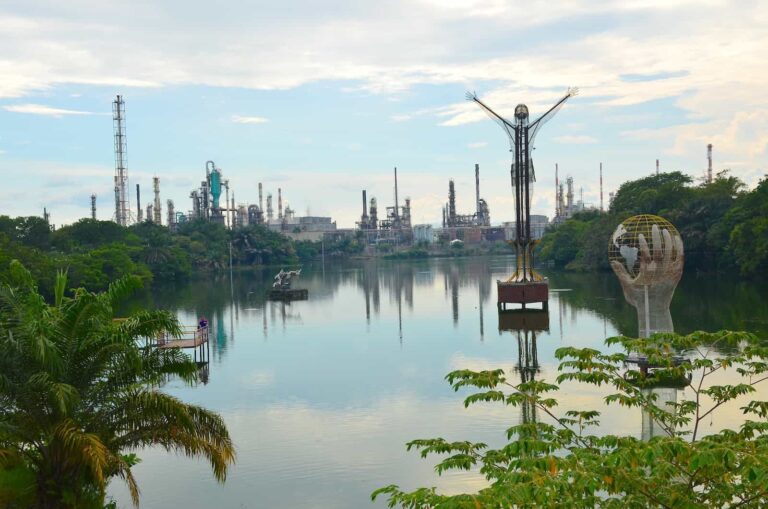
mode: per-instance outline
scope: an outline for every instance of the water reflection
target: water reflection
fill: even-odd
[[[458,327],[463,313],[474,310],[480,339],[484,338],[484,308],[495,295],[493,283],[499,274],[512,267],[511,259],[503,258],[459,259],[395,262],[377,261],[350,263],[342,265],[326,264],[327,271],[312,265],[305,267],[298,285],[309,289],[310,299],[306,302],[271,302],[266,299],[273,269],[236,273],[231,285],[228,276],[198,281],[188,285],[155,288],[141,299],[141,305],[150,304],[177,312],[184,323],[191,322],[200,316],[210,316],[215,335],[216,354],[220,360],[234,340],[235,323],[241,313],[251,317],[255,313],[261,316],[263,335],[268,337],[270,329],[302,322],[301,310],[323,301],[333,300],[350,288],[358,289],[361,296],[346,303],[345,313],[354,313],[359,307],[368,324],[381,316],[382,298],[396,305],[399,340],[403,337],[404,315],[413,314],[416,297],[420,294],[431,300],[428,306],[437,305],[434,291],[417,291],[433,289],[436,281],[442,280],[444,301],[454,328]],[[678,332],[687,333],[696,330],[734,329],[768,333],[768,291],[758,285],[687,275],[680,284],[671,306]],[[600,318],[605,338],[609,327],[627,335],[635,335],[637,331],[636,316],[632,308],[625,303],[618,283],[611,273],[579,274],[552,272],[547,274],[557,311],[558,336],[562,340],[564,328],[576,326],[578,311],[587,311]],[[473,288],[475,294],[474,303],[460,301],[471,297],[466,290]]]
[[[540,418],[532,410],[493,406],[462,407],[466,392],[454,393],[443,379],[453,369],[504,369],[523,380],[552,380],[557,375],[554,351],[562,345],[602,348],[606,336],[637,333],[636,313],[624,303],[620,287],[612,274],[548,274],[552,289],[548,315],[496,314],[494,282],[512,272],[513,259],[505,257],[407,261],[368,261],[305,266],[297,286],[309,289],[309,301],[271,302],[265,299],[275,270],[236,272],[231,283],[228,277],[204,279],[185,285],[154,288],[134,304],[169,308],[186,324],[195,324],[199,316],[207,316],[213,333],[209,384],[190,388],[170,381],[165,390],[191,403],[203,405],[223,414],[238,449],[238,462],[223,487],[216,485],[204,463],[191,462],[159,451],[139,451],[142,462],[134,471],[142,488],[142,508],[179,507],[361,508],[369,506],[370,491],[395,481],[406,489],[432,485],[451,493],[475,490],[486,481],[476,472],[457,472],[435,478],[434,463],[405,452],[404,443],[415,438],[441,436],[448,439],[483,441],[493,448],[504,444],[504,432],[512,423]],[[738,284],[725,280],[715,284],[687,275],[678,287],[672,309],[678,330],[743,328],[765,331],[767,311],[762,289],[747,287],[740,296]],[[602,392],[569,385],[560,410],[602,409]],[[641,436],[641,412],[624,410],[600,416],[605,429]],[[118,481],[110,489],[123,507],[130,508],[130,497]],[[497,315],[499,334],[489,332]]]
[[[544,332],[549,332],[549,311],[534,309],[516,309],[507,311],[499,311],[499,332],[508,331],[516,336],[518,355],[515,370],[519,376],[520,383],[532,382],[540,372],[540,366],[538,358],[537,335]],[[533,401],[525,401],[521,407],[520,421],[525,424],[537,421],[537,409]]]

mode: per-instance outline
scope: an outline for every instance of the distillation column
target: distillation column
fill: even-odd
[[[161,225],[161,215],[162,217],[161,209],[160,192],[159,181],[159,177],[153,177],[153,190],[154,194],[153,217],[153,222],[157,224],[157,225]]]

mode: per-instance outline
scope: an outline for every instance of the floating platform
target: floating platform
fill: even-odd
[[[308,300],[308,289],[273,289],[269,291],[268,296],[270,300],[291,301],[296,300]]]
[[[548,301],[549,291],[548,282],[546,279],[542,281],[532,282],[507,282],[497,281],[497,307],[501,312],[507,309],[507,304],[520,304],[524,310],[528,304],[541,303],[544,311],[548,310]]]

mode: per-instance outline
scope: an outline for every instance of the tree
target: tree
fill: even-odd
[[[106,292],[94,293],[81,289],[68,292],[66,276],[60,272],[56,278],[53,303],[47,303],[38,291],[29,272],[17,261],[11,263],[12,283],[0,287],[0,403],[0,479],[9,471],[16,472],[18,478],[32,481],[25,494],[32,502],[26,505],[38,508],[102,508],[108,481],[116,476],[127,482],[136,505],[140,494],[130,469],[138,460],[126,450],[155,446],[171,451],[209,460],[216,479],[223,481],[234,458],[234,449],[226,427],[220,416],[201,407],[187,404],[154,388],[167,376],[174,375],[188,382],[196,380],[197,366],[180,350],[139,347],[140,338],[154,337],[160,333],[179,334],[179,324],[173,315],[163,311],[139,311],[119,320],[115,314],[122,300],[141,284],[137,277],[128,277],[112,282]]]
[[[112,221],[102,221],[89,218],[83,218],[73,224],[61,227],[52,234],[52,242],[55,247],[64,252],[85,251],[109,244],[118,243],[135,244],[138,239],[130,234],[130,230]]]
[[[768,401],[753,400],[740,407],[745,417],[740,427],[704,436],[702,424],[724,404],[754,393],[756,385],[768,379],[768,348],[753,334],[723,331],[716,333],[697,332],[684,337],[669,333],[658,334],[649,339],[613,338],[607,344],[622,346],[623,353],[605,354],[593,349],[562,348],[557,351],[561,373],[555,383],[532,379],[519,384],[507,378],[502,370],[476,372],[467,370],[454,371],[446,377],[455,389],[472,388],[481,390],[465,398],[465,406],[481,402],[535,408],[547,421],[530,420],[507,429],[508,444],[498,449],[489,449],[485,444],[466,441],[450,442],[441,438],[413,440],[407,448],[420,450],[422,457],[434,454],[448,455],[437,464],[436,471],[480,469],[490,483],[476,494],[439,495],[434,487],[405,492],[393,484],[375,491],[372,497],[387,496],[390,507],[417,508],[605,507],[623,508],[762,507],[768,494]],[[574,382],[608,387],[607,404],[641,408],[665,433],[646,441],[628,436],[591,434],[599,424],[600,413],[586,408],[558,414],[555,395],[561,382]],[[661,406],[653,388],[669,386],[687,387],[693,397]],[[646,374],[637,370],[622,371],[629,352],[644,356],[655,369]],[[712,384],[712,375],[729,371],[734,383]],[[681,359],[672,352],[690,352]]]
[[[615,195],[610,207],[610,213],[617,214],[633,215],[638,214],[651,214],[664,215],[667,211],[676,209],[691,196],[691,178],[678,171],[674,172],[656,174],[623,183]]]
[[[717,246],[721,251],[725,246],[725,260],[730,261],[740,268],[742,275],[747,276],[758,276],[768,274],[768,178],[763,178],[752,192],[741,194],[719,223],[712,230],[710,234],[710,243]]]

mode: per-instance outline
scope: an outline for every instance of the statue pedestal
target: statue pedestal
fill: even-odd
[[[537,303],[541,303],[543,311],[548,309],[548,282],[546,279],[538,282],[507,282],[497,281],[497,306],[500,311],[506,310],[507,304],[521,304],[523,310],[528,304]]]

